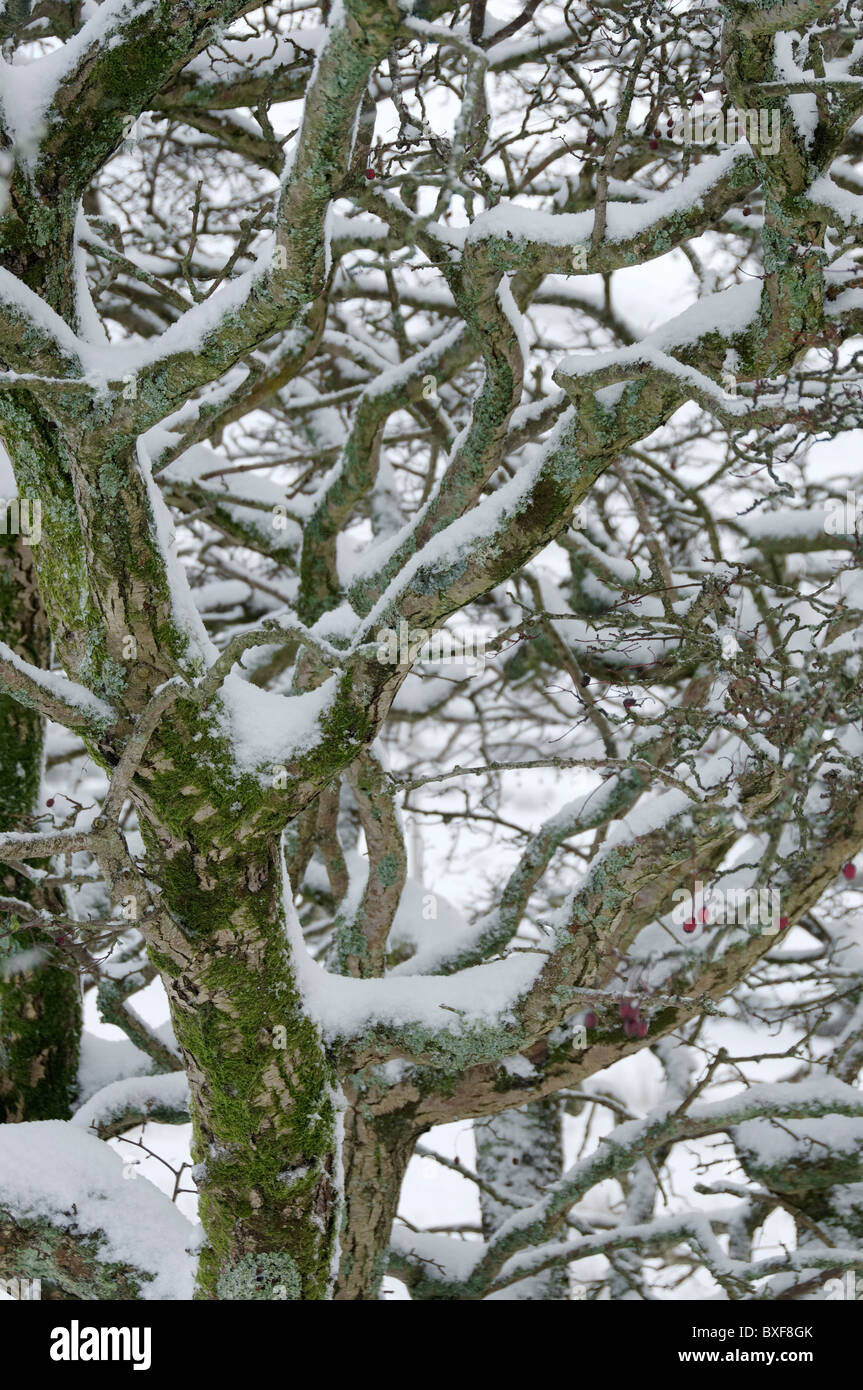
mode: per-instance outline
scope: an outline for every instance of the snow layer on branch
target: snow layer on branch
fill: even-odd
[[[548,959],[545,951],[514,951],[504,959],[473,967],[448,977],[412,976],[362,980],[330,974],[309,956],[294,907],[289,882],[283,877],[283,900],[288,931],[295,959],[295,968],[307,1009],[327,1041],[356,1035],[375,1026],[428,1029],[457,1036],[476,1026],[505,1025],[515,1004],[526,994]]]
[[[811,200],[835,211],[845,224],[863,226],[863,195],[852,192],[837,185],[829,175],[821,175],[811,183],[808,195]]]
[[[11,128],[15,144],[36,154],[36,145],[45,114],[52,103],[58,88],[77,66],[89,49],[105,40],[113,30],[121,30],[123,24],[153,8],[156,0],[105,0],[99,6],[91,8],[90,17],[80,30],[61,46],[34,61],[8,64],[0,60],[0,94],[6,125]]]
[[[611,352],[568,356],[560,365],[560,371],[567,375],[578,376],[617,364],[623,365],[649,359],[656,353],[656,364],[687,379],[694,375],[714,390],[718,389],[712,381],[700,373],[677,362],[668,355],[676,349],[697,344],[706,334],[713,333],[727,339],[746,330],[758,314],[761,300],[761,284],[756,280],[740,284],[701,299],[633,345]]]
[[[233,672],[225,680],[220,691],[223,712],[219,719],[231,743],[239,770],[261,777],[270,786],[273,763],[282,763],[315,747],[321,740],[320,716],[327,710],[336,693],[336,678],[332,677],[315,689],[298,695],[288,696],[264,690],[245,681]]]
[[[9,299],[53,337],[65,351],[77,354],[90,380],[95,383],[121,380],[130,375],[135,375],[165,358],[176,354],[200,352],[211,335],[245,306],[256,282],[269,273],[276,245],[276,234],[268,234],[255,249],[258,259],[253,268],[229,280],[205,300],[192,306],[162,332],[143,342],[116,342],[106,346],[89,343],[75,335],[58,315],[11,273],[0,269],[0,296]],[[286,354],[299,348],[306,338],[303,329],[292,329],[282,333],[279,351]],[[178,416],[195,408],[194,403],[187,402]]]
[[[362,243],[386,240],[390,233],[390,228],[384,220],[372,215],[360,215],[348,216],[341,212],[332,212],[330,231],[332,239],[350,239]],[[353,267],[350,279],[354,279]],[[360,267],[361,272],[366,268]]]
[[[790,1164],[801,1159],[811,1162],[821,1156],[825,1162],[832,1153],[858,1154],[863,1148],[863,1119],[839,1115],[811,1120],[785,1120],[777,1124],[768,1119],[746,1121],[735,1128],[735,1143],[750,1154],[756,1155],[760,1165],[767,1167]]]
[[[490,63],[492,69],[534,56],[539,60],[543,53],[572,42],[572,31],[565,24],[550,29],[541,35],[532,35],[527,38],[518,37],[499,43],[493,48]]]
[[[0,662],[4,662],[43,690],[47,696],[59,701],[64,705],[80,711],[90,719],[112,724],[117,716],[112,707],[88,690],[60,673],[39,668],[22,659],[4,643],[0,642]]]
[[[840,1117],[829,1113],[831,1109],[858,1111],[863,1110],[863,1093],[830,1076],[819,1076],[800,1082],[782,1082],[752,1086],[725,1100],[690,1107],[687,1112],[688,1121],[705,1125],[705,1132],[717,1132],[735,1127],[738,1135],[755,1111],[800,1114],[808,1110],[817,1115],[827,1115],[826,1123],[832,1128]],[[576,1161],[538,1202],[513,1214],[497,1231],[495,1240],[504,1240],[514,1231],[527,1229],[544,1215],[562,1189],[574,1192],[583,1184],[593,1186],[593,1173],[609,1147],[626,1150],[641,1144],[652,1126],[677,1110],[680,1098],[672,1095],[642,1118],[625,1121],[603,1138],[597,1151]],[[682,1219],[688,1221],[701,1219],[690,1215]],[[709,1224],[704,1229],[712,1237]]]
[[[328,1041],[358,1034],[374,1026],[431,1029],[438,1033],[447,1032],[457,1036],[477,1026],[504,1025],[510,1020],[510,1011],[527,992],[547,959],[544,952],[515,951],[503,960],[472,967],[448,977],[411,976],[361,980],[329,974],[307,956],[300,971],[306,1005]]]
[[[747,142],[741,141],[712,159],[704,160],[676,187],[646,202],[614,202],[608,204],[605,239],[611,242],[627,240],[641,234],[668,217],[700,205],[704,196],[728,173],[736,161],[749,153]],[[587,241],[593,232],[594,212],[555,214],[503,201],[476,217],[466,234],[466,242],[478,242],[489,236],[507,237],[559,247],[569,247]]]
[[[62,351],[74,357],[86,346],[58,314],[20,279],[5,268],[0,268],[0,301],[16,309],[29,318],[36,327],[53,339]]]
[[[392,951],[402,947],[413,947],[413,955],[395,967],[391,974],[405,976],[415,975],[434,969],[440,959],[444,959],[469,946],[472,934],[463,915],[441,894],[435,893],[436,918],[427,921],[423,915],[427,890],[415,878],[407,878],[391,928],[388,949]]]
[[[81,1037],[81,1047],[77,1079],[79,1100],[85,1102],[96,1093],[119,1078],[125,1079],[137,1076],[147,1076],[153,1065],[152,1059],[125,1037],[114,1039],[100,1036],[85,1028]]]
[[[185,1072],[178,1071],[159,1075],[127,1078],[113,1082],[101,1089],[74,1114],[70,1123],[87,1131],[119,1118],[131,1111],[146,1112],[158,1108],[182,1111],[188,1108],[188,1081]]]
[[[443,562],[454,564],[467,554],[476,542],[494,535],[506,514],[515,515],[520,510],[547,458],[559,448],[572,424],[575,411],[567,410],[531,459],[506,483],[437,533],[415,554],[409,559],[384,592],[364,621],[359,641],[371,639],[392,604],[423,567]],[[362,573],[368,572],[376,566],[393,539],[388,537],[380,548],[373,547],[368,551]]]
[[[765,539],[780,540],[784,538],[799,540],[804,539],[816,540],[825,534],[825,521],[829,513],[824,508],[802,509],[781,508],[768,512],[758,512],[735,517],[735,523],[753,539]]]
[[[634,808],[612,823],[602,847],[591,862],[591,870],[615,848],[632,843],[638,839],[660,829],[693,807],[693,800],[682,791],[672,788],[639,802]]]
[[[165,1195],[146,1179],[124,1180],[124,1162],[108,1145],[64,1121],[42,1121],[3,1126],[0,1132],[0,1201],[18,1219],[48,1220],[52,1225],[76,1234],[99,1237],[99,1259],[106,1263],[124,1263],[153,1276],[152,1281],[141,1285],[142,1297],[148,1300],[190,1300],[193,1294],[196,1263],[194,1251],[201,1236]]]
[[[144,436],[137,440],[137,453],[140,472],[148,493],[159,548],[170,586],[174,620],[190,641],[193,653],[202,658],[206,665],[210,665],[218,658],[218,652],[208,635],[194,601],[184,565],[178,554],[176,532],[172,517],[152,472],[152,463]]]
[[[794,59],[794,47],[795,35],[787,30],[776,33],[774,40],[774,60],[777,79],[791,84],[807,82],[807,73]],[[791,93],[785,98],[791,111],[797,131],[807,146],[811,146],[818,123],[817,97],[815,92]]]
[[[129,374],[133,375],[170,355],[187,352],[200,352],[207,338],[219,328],[225,318],[245,306],[254,280],[267,273],[275,240],[273,236],[260,264],[254,269],[227,282],[207,299],[191,307],[178,320],[152,339],[138,343],[116,343],[104,349],[79,343],[79,350],[88,370],[109,380],[118,380]]]

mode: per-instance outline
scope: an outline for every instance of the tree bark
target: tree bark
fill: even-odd
[[[371,1114],[366,1087],[358,1091],[346,1091],[349,1102],[345,1115],[343,1156],[345,1191],[345,1219],[340,1238],[340,1266],[335,1298],[344,1301],[369,1301],[379,1298],[382,1277],[386,1271],[392,1226],[396,1216],[403,1179],[413,1150],[415,1137],[402,1114]]]
[[[562,1176],[563,1168],[563,1142],[560,1100],[552,1096],[474,1123],[478,1174],[486,1186],[480,1189],[480,1203],[484,1236],[487,1240],[523,1205],[539,1200],[546,1188]],[[566,1268],[555,1267],[518,1282],[495,1297],[507,1301],[569,1301],[569,1284]],[[489,1191],[488,1186],[500,1195],[501,1201]]]
[[[21,914],[0,913],[0,1123],[67,1118],[76,1087],[81,1025],[80,983],[76,969],[62,964],[62,951],[40,927],[23,927]],[[20,830],[26,817],[35,810],[41,783],[44,723],[40,716],[6,694],[0,694],[0,831]],[[0,637],[18,654],[43,667],[49,665],[50,639],[36,586],[31,547],[19,536],[1,535],[0,540]],[[29,879],[5,865],[0,867],[0,890],[4,896],[28,902],[38,896],[42,905],[61,911],[60,895],[44,890],[37,896]]]

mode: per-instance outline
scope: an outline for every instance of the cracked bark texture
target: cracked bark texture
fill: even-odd
[[[76,1090],[81,1017],[80,985],[77,972],[55,943],[51,932],[29,925],[23,913],[4,913],[0,915],[0,1123],[68,1118]],[[19,830],[36,808],[42,772],[44,721],[38,712],[25,707],[5,693],[0,698],[0,831]],[[20,536],[0,535],[0,639],[20,655],[40,665],[48,664],[50,639],[35,582],[32,549]],[[4,896],[34,902],[34,916],[39,906],[63,910],[57,893],[45,888],[35,895],[29,880],[6,864],[0,882]]]

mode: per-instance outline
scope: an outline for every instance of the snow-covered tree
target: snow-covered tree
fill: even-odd
[[[863,7],[854,0],[592,3],[551,0],[286,0],[256,9],[230,0],[23,0],[0,16],[0,426],[4,499],[0,549],[0,860],[0,1278],[39,1278],[55,1298],[369,1299],[399,1290],[417,1299],[647,1298],[680,1289],[735,1298],[833,1297],[838,1276],[863,1269],[863,944],[853,861],[862,848],[863,478]],[[462,1222],[442,1199],[422,1224],[398,1207],[408,1170],[456,1169],[476,1212]],[[158,1153],[162,1125],[192,1125],[191,1149],[166,1192],[136,1174],[133,1151]],[[447,1158],[433,1133],[472,1121],[475,1159]],[[200,1224],[176,1200],[195,1186]]]

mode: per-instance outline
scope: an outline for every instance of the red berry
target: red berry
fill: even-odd
[[[658,140],[652,137],[649,141],[649,147],[652,149],[658,149]]]
[[[683,930],[688,933],[694,932],[696,928],[696,922],[694,918],[691,918],[683,923]]]
[[[596,1014],[592,1010],[586,1014],[584,1022],[585,1022],[585,1027],[590,1028],[595,1028],[598,1024],[598,1019]]]
[[[852,880],[856,875],[856,866],[850,862],[843,865],[842,873],[847,880]]]
[[[657,127],[653,132],[654,137],[659,138],[661,134],[661,132]]]
[[[703,102],[704,98],[702,94],[699,90],[696,90],[694,94],[693,100],[697,102]]]
[[[46,806],[53,807],[55,799],[52,797],[46,800]]]
[[[623,707],[626,709],[630,709],[635,706],[636,702],[634,698],[628,697],[623,700]]]
[[[377,176],[374,169],[370,168],[366,170],[365,175],[367,179],[372,180]]]
[[[780,930],[786,929],[789,924],[789,918],[786,916],[781,916],[778,925]]]
[[[744,206],[742,211],[744,216],[748,216],[751,214],[752,210],[750,206]]]

